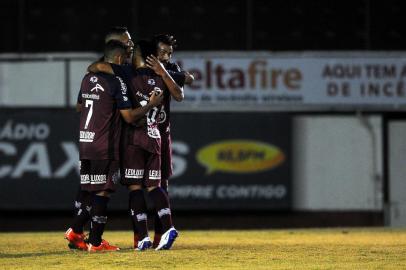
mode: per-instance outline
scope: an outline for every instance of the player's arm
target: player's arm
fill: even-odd
[[[164,82],[168,88],[173,98],[177,101],[182,101],[184,98],[184,93],[183,88],[178,85],[169,74],[160,61],[153,55],[147,57],[146,61],[148,67],[154,70],[157,75],[161,76]]]
[[[76,112],[79,112],[77,113],[81,112],[82,103],[81,105],[81,103],[77,103],[76,106]]]
[[[111,74],[115,74],[112,67],[109,63],[105,62],[103,62],[97,61],[99,62],[95,62],[90,65],[87,70],[90,72],[94,73],[101,72]]]
[[[139,107],[132,109],[119,110],[123,118],[127,123],[132,124],[137,124],[138,120],[142,119],[151,109],[157,106],[162,102],[163,98],[163,94],[162,90],[161,92],[153,92],[148,103],[144,106]]]
[[[175,63],[170,63],[171,67],[172,68],[167,69],[169,73],[178,84],[179,85],[182,87],[186,84],[186,85],[190,85],[192,84],[194,80],[194,76],[188,72],[184,70],[183,70]]]
[[[185,83],[185,73],[181,71],[175,71],[168,69],[167,70],[168,73],[178,85],[179,87],[183,88],[183,87]]]
[[[79,90],[78,97],[77,97],[76,112],[81,112],[82,106],[82,92],[83,91]]]

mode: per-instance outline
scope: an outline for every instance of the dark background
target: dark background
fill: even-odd
[[[75,1],[70,0],[47,1],[43,0],[0,0],[0,53],[98,52],[102,51],[104,35],[111,26],[127,26],[134,40],[145,38],[157,33],[170,32],[177,38],[179,51],[252,51],[256,50],[273,51],[346,51],[350,50],[365,51],[393,51],[406,49],[406,29],[404,25],[406,1],[396,0],[356,0],[352,1],[314,0],[301,1],[285,0],[220,0],[216,1],[202,0],[118,0],[114,1],[98,0]],[[237,211],[174,211],[174,218],[178,228],[248,228],[336,226],[383,226],[383,212],[320,212],[241,210]],[[33,211],[9,211],[0,211],[0,231],[29,230],[64,230],[72,219],[72,212],[51,210]],[[125,211],[111,213],[110,229],[130,229],[129,221]],[[26,196],[30,191],[21,186],[21,196]],[[74,196],[69,190],[69,196]]]
[[[121,0],[117,1],[95,0],[78,1],[70,0],[47,1],[41,0],[1,0],[0,5],[0,37],[0,52],[55,52],[78,51],[100,51],[105,33],[111,26],[120,25],[127,26],[135,39],[144,38],[156,33],[169,32],[177,36],[180,50],[266,50],[279,51],[324,50],[406,50],[406,29],[404,25],[404,15],[406,1],[396,0],[356,0],[352,1],[314,0],[303,1],[283,0],[221,0],[217,1],[197,0],[143,0]]]
[[[192,211],[205,210],[290,210],[291,203],[291,116],[280,113],[250,113],[238,114],[238,122],[234,113],[224,113],[220,115],[215,113],[175,113],[171,119],[174,142],[180,141],[189,148],[186,153],[177,157],[183,159],[186,165],[185,171],[178,176],[170,180],[170,186],[220,186],[229,187],[235,185],[246,188],[255,185],[265,188],[269,185],[285,187],[286,195],[280,198],[265,199],[261,196],[222,198],[214,194],[208,199],[200,197],[172,197],[171,203],[174,210]],[[34,211],[39,210],[70,211],[80,182],[76,169],[78,164],[76,159],[66,153],[62,145],[67,144],[78,154],[78,115],[71,109],[52,110],[48,109],[38,109],[30,111],[11,109],[0,109],[0,130],[5,138],[0,138],[0,211]],[[240,173],[216,171],[211,174],[206,174],[206,168],[197,162],[196,155],[199,150],[212,144],[230,140],[249,140],[258,143],[266,143],[278,147],[285,156],[285,160],[279,165],[265,171]],[[128,206],[128,191],[120,184],[108,207],[115,211],[125,211]],[[49,127],[49,135],[45,138],[22,136],[29,133],[21,130],[33,129],[41,124]],[[67,170],[62,174],[56,173],[68,163]],[[15,149],[15,153],[7,151],[7,147]],[[174,158],[177,154],[175,149]]]

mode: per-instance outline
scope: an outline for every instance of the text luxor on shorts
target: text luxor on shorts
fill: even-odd
[[[121,183],[126,186],[131,185],[140,185],[148,187],[160,186],[161,182],[161,157],[159,153],[152,153],[146,150],[139,146],[135,145],[127,145],[125,149],[125,153],[122,162],[122,172]]]
[[[105,191],[114,192],[120,178],[120,169],[118,160],[97,160],[81,159],[80,162],[80,171],[81,189],[86,191],[93,192]]]

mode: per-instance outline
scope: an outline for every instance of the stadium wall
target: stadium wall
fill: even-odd
[[[298,210],[382,210],[383,197],[382,162],[382,117],[378,115],[358,116],[344,116],[324,115],[320,116],[310,115],[301,115],[294,118],[293,162],[294,166],[293,173],[294,200],[293,207]]]
[[[382,121],[380,116],[344,116],[326,115],[320,116],[304,115],[296,116],[270,112],[264,113],[174,113],[172,120],[174,143],[174,173],[171,188],[174,207],[180,209],[259,209],[270,210],[274,209],[313,210],[358,210],[381,211],[382,207]],[[70,210],[71,199],[76,190],[78,181],[77,162],[78,158],[77,135],[77,114],[71,109],[38,109],[3,109],[0,118],[0,149],[2,153],[0,203],[2,209],[37,209]],[[112,209],[126,209],[126,199],[116,200],[111,203]],[[24,197],[19,196],[21,184],[32,191]],[[238,143],[239,149],[244,149],[246,157],[240,157],[241,153],[234,150]],[[125,191],[121,191],[121,197],[125,198]]]
[[[393,119],[388,123],[389,137],[389,145],[388,149],[389,165],[390,184],[388,188],[389,200],[387,212],[388,212],[386,223],[392,226],[406,226],[406,198],[405,194],[406,188],[406,180],[405,182],[406,168],[404,162],[406,154],[406,143],[405,139],[406,129],[406,122],[404,118],[402,119]]]
[[[200,103],[187,103],[188,107],[175,107],[174,119],[180,119],[191,112],[219,119],[226,111],[235,123],[244,114],[280,115],[291,122],[291,128],[280,134],[292,134],[287,152],[291,168],[291,176],[285,176],[289,185],[290,196],[288,204],[280,208],[301,211],[319,212],[326,211],[361,211],[381,213],[388,208],[394,218],[396,213],[403,213],[403,200],[394,211],[391,205],[391,201],[385,193],[385,160],[387,159],[385,149],[385,112],[397,113],[404,110],[403,87],[384,89],[384,85],[402,84],[403,54],[391,54],[390,60],[379,61],[384,55],[363,53],[362,57],[367,66],[369,56],[381,65],[382,70],[389,66],[388,73],[382,77],[350,79],[349,75],[341,81],[347,81],[351,87],[357,87],[357,83],[373,82],[378,85],[377,95],[363,99],[351,99],[345,87],[340,97],[328,95],[328,88],[324,88],[317,104],[311,104],[312,88],[323,89],[327,84],[311,84],[299,89],[302,102],[283,98],[290,95],[297,96],[297,92],[289,92],[289,78],[297,79],[294,74],[284,78],[280,77],[277,81],[286,83],[270,89],[271,96],[276,98],[269,104],[250,103],[245,106],[241,98],[224,99],[222,95],[232,89],[221,89],[219,82],[219,71],[212,74],[212,84],[217,80],[217,87],[210,86],[206,92],[212,95],[208,104],[204,96],[190,88],[185,91],[200,97]],[[74,114],[71,108],[75,104],[78,87],[88,64],[99,56],[91,54],[29,55],[0,55],[0,104],[3,108],[1,116],[6,116],[7,108],[18,108],[28,115],[31,110],[35,112],[45,108],[44,119],[49,118],[51,110],[62,111]],[[300,54],[272,54],[261,52],[247,54],[235,52],[229,54],[221,52],[195,54],[187,53],[179,55],[185,66],[192,65],[195,58],[206,61],[202,66],[207,68],[207,58],[214,58],[230,67],[243,63],[242,59],[267,59],[272,74],[278,74],[277,66],[282,66],[287,69],[297,67],[305,75],[306,63],[314,64],[309,58],[315,57],[314,53]],[[341,58],[348,58],[348,54],[316,53],[316,58],[329,62],[334,57],[334,63]],[[1,127],[3,132],[7,122],[7,117],[2,117]],[[10,161],[3,148],[3,165]],[[395,128],[390,134],[400,134],[399,129]],[[239,91],[254,91],[248,87]],[[395,75],[392,71],[391,66],[395,66]],[[296,66],[295,60],[303,63]],[[220,103],[213,105],[213,99]],[[250,71],[242,68],[242,73]],[[208,84],[207,73],[205,83]],[[401,170],[399,165],[395,170]],[[399,176],[396,181],[402,181]],[[397,192],[391,191],[392,196]],[[319,73],[318,80],[322,80]],[[401,221],[397,224],[406,224]]]

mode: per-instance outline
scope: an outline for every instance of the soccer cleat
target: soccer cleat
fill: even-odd
[[[149,237],[148,236],[146,237],[140,241],[138,241],[138,244],[136,249],[134,250],[142,251],[148,249],[152,247],[152,243]]]
[[[68,244],[68,248],[73,250],[74,249],[78,249],[78,247],[70,242]],[[84,241],[86,244],[87,245],[88,243],[88,234],[85,234],[84,237]],[[86,247],[85,251],[86,249],[87,251],[87,246]]]
[[[155,250],[166,250],[170,249],[178,235],[178,233],[176,229],[172,227],[162,235],[161,239],[158,246],[157,246]]]
[[[162,235],[163,234],[157,233],[154,234],[153,246],[152,246],[154,249],[159,245]]]
[[[73,228],[69,228],[65,233],[65,240],[66,238],[69,242],[68,246],[72,249],[75,248],[73,249],[87,250],[87,245],[84,240],[85,236],[83,233],[79,234],[75,233],[72,229]]]
[[[93,245],[89,243],[88,246],[88,251],[91,252],[96,252],[113,251],[117,251],[121,249],[116,246],[110,245],[107,241],[103,239],[100,245],[98,246],[93,246]]]

